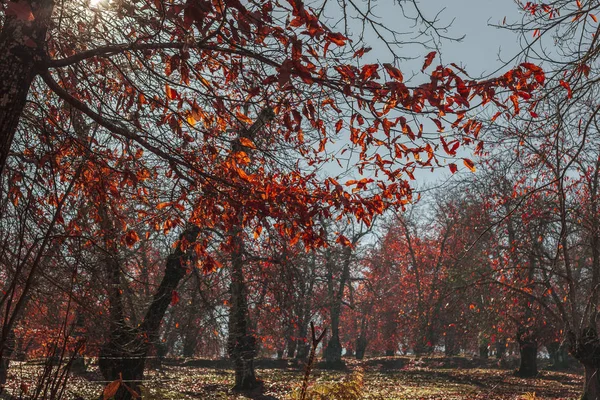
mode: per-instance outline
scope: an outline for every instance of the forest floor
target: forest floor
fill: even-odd
[[[316,368],[311,377],[311,384],[330,384],[346,378],[354,371],[364,370],[363,399],[391,400],[398,399],[451,399],[455,400],[488,399],[526,399],[577,399],[582,385],[582,374],[578,371],[565,372],[542,370],[536,379],[523,379],[515,377],[512,370],[497,368],[492,361],[482,364],[468,359],[454,358],[459,362],[449,363],[440,358],[417,359],[407,357],[377,358],[362,361],[346,360],[347,368],[343,371],[333,371]],[[304,372],[296,367],[283,367],[279,364],[257,369],[258,376],[265,382],[262,390],[246,395],[232,392],[233,371],[223,367],[222,362],[215,362],[213,368],[210,361],[180,365],[169,363],[160,371],[151,370],[146,374],[146,400],[202,399],[237,399],[280,400],[289,399],[292,392],[300,386]],[[86,376],[72,377],[67,390],[69,399],[87,400],[98,399],[104,385],[97,371],[93,369]],[[13,394],[17,399],[24,388],[31,392],[41,368],[30,363],[13,363],[12,373],[4,393]]]

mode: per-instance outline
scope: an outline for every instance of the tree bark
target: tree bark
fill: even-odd
[[[457,336],[456,327],[453,325],[447,327],[445,338],[444,336],[444,348],[445,356],[452,357],[458,355],[460,350],[457,341]]]
[[[256,377],[254,367],[254,359],[256,355],[256,340],[254,336],[250,334],[248,330],[249,324],[249,319],[246,295],[246,287],[243,274],[243,242],[238,233],[231,237],[233,251],[232,252],[232,264],[230,293],[231,293],[229,320],[228,355],[234,363],[235,375],[235,390],[251,390],[259,386],[259,382]]]
[[[537,362],[537,340],[530,338],[532,339],[522,340],[519,341],[520,359],[520,366],[517,375],[521,377],[534,377],[538,375]]]
[[[569,364],[569,358],[567,350],[565,346],[558,341],[554,341],[546,345],[546,348],[549,354],[552,368],[557,369],[564,369],[568,368]]]
[[[584,366],[585,372],[585,377],[583,390],[583,394],[580,400],[600,400],[600,341],[596,329],[591,327],[586,327],[577,335],[570,330],[567,334],[567,341],[570,353]]]
[[[350,275],[350,265],[352,254],[352,247],[345,247],[342,254],[343,263],[338,290],[334,289],[333,272],[334,267],[332,263],[336,262],[330,252],[327,259],[328,269],[328,292],[330,303],[331,333],[331,337],[324,352],[324,356],[327,363],[333,366],[337,366],[342,364],[342,348],[339,337],[339,325],[341,313],[341,309],[344,290]],[[353,244],[358,240],[354,239]]]
[[[504,338],[500,339],[497,339],[496,344],[496,359],[503,359],[506,352],[506,348],[507,340]]]
[[[364,357],[368,343],[367,339],[363,336],[359,336],[356,341],[356,359],[361,361]]]
[[[287,358],[294,358],[294,357],[296,353],[297,346],[297,342],[296,338],[292,337],[289,337],[287,343]]]
[[[100,370],[106,380],[115,380],[121,377],[130,388],[139,393],[139,386],[144,376],[145,363],[150,346],[157,341],[159,328],[165,313],[171,302],[172,294],[186,273],[185,265],[189,257],[182,242],[193,243],[199,234],[199,227],[192,226],[186,229],[179,238],[179,244],[174,253],[167,258],[165,273],[158,289],[147,311],[143,321],[138,328],[129,327],[125,324],[116,325],[112,331],[108,341],[100,350],[99,363]],[[115,396],[115,400],[131,400],[132,394],[122,386]]]
[[[10,360],[14,352],[15,348],[15,335],[14,330],[11,329],[6,340],[3,342],[2,357],[0,361],[0,384],[3,385],[6,383],[7,379]]]
[[[0,81],[0,177],[4,171],[12,143],[19,121],[24,109],[31,84],[38,73],[45,55],[45,39],[54,5],[52,0],[22,1],[17,4],[31,8],[31,15],[7,16],[0,32]]]
[[[581,400],[600,400],[600,368],[597,366],[584,364],[585,374],[583,393]]]

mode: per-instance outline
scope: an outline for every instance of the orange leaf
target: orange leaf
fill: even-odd
[[[476,170],[474,163],[469,159],[465,159],[467,158],[463,159],[463,162],[466,167],[473,172],[477,171]]]
[[[164,208],[172,205],[172,202],[164,202],[160,203],[156,206],[157,210],[160,210]]]
[[[176,99],[178,95],[175,89],[171,88],[167,83],[165,86],[165,88],[167,99],[172,100]]]
[[[253,120],[244,114],[238,111],[236,113],[236,117],[242,122],[246,123],[247,124],[252,124],[253,122]]]
[[[597,17],[593,14],[589,14],[589,15],[592,19],[594,22],[598,22],[598,21]]]
[[[260,225],[258,225],[254,231],[254,239],[258,239],[262,231],[263,227]]]
[[[125,236],[125,242],[127,246],[131,248],[138,240],[139,242],[139,237],[136,231],[132,230],[129,230]]]
[[[115,396],[121,384],[121,381],[122,380],[118,379],[110,383],[104,388],[103,395],[103,400],[107,400]]]
[[[242,136],[239,140],[241,144],[245,147],[252,149],[256,149],[256,147],[254,143],[250,139],[243,137]]]

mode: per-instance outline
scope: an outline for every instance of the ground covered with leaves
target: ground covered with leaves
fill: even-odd
[[[405,357],[371,359],[360,362],[348,360],[346,370],[338,371],[315,368],[311,380],[311,386],[315,389],[331,388],[360,376],[362,383],[360,399],[453,399],[457,400],[476,399],[577,399],[582,385],[582,375],[580,371],[555,371],[543,370],[536,379],[524,379],[516,377],[513,370],[497,368],[492,362],[483,364],[464,359],[454,363],[436,359],[417,359]],[[265,384],[262,389],[250,394],[233,393],[233,371],[222,367],[222,362],[187,363],[181,362],[169,362],[160,371],[154,370],[149,371],[144,386],[144,398],[148,400],[157,399],[253,399],[274,400],[293,399],[302,381],[303,370],[292,365],[262,368],[256,370]],[[11,394],[18,398],[26,391],[32,392],[41,367],[32,363],[15,363],[4,394]],[[97,399],[105,383],[95,368],[90,368],[90,372],[84,376],[71,377],[67,390],[69,399]]]

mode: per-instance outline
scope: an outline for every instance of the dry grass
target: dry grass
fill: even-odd
[[[582,383],[581,373],[544,371],[535,379],[523,379],[513,376],[512,371],[493,368],[445,368],[439,363],[429,361],[422,363],[400,358],[391,361],[387,359],[372,359],[361,363],[353,361],[348,362],[348,371],[329,371],[317,369],[313,372],[312,383],[329,383],[341,380],[351,371],[359,367],[364,368],[364,384],[362,398],[375,400],[450,399],[454,400],[491,399],[519,400],[527,393],[536,393],[536,399],[577,399]],[[269,400],[290,398],[291,394],[301,383],[303,372],[295,368],[259,369],[258,374],[264,382],[263,390],[247,395],[232,392],[233,380],[232,370],[166,365],[162,372],[150,371],[144,384],[147,399],[182,399],[244,399],[249,398]],[[69,399],[97,399],[105,383],[100,381],[97,371],[93,371],[85,377],[73,377],[69,385]],[[7,392],[17,396],[21,393],[21,383],[32,387],[41,367],[25,363],[15,363],[7,387]]]

